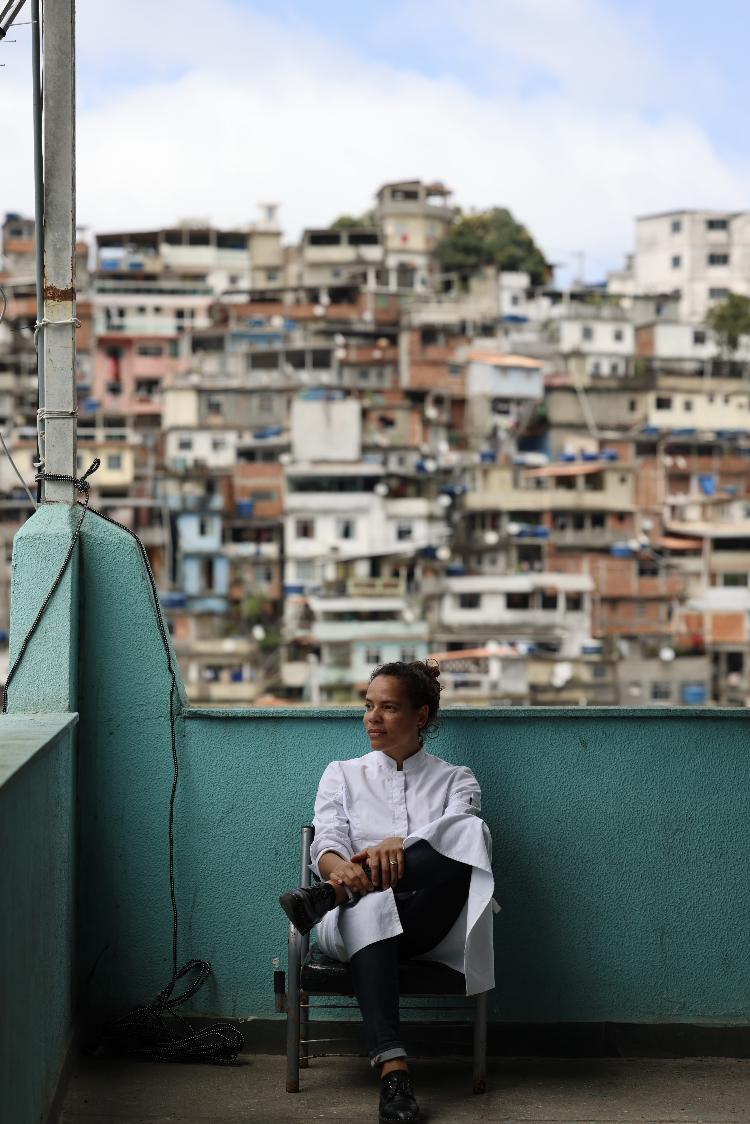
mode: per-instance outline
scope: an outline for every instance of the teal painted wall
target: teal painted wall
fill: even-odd
[[[505,907],[496,922],[498,983],[491,1017],[508,1021],[593,1020],[748,1022],[750,1006],[750,894],[747,810],[749,771],[748,712],[462,710],[447,714],[433,751],[473,766],[484,788],[486,817],[494,835],[498,896]],[[169,979],[171,930],[167,875],[167,810],[172,773],[167,714],[168,675],[149,593],[135,545],[126,534],[89,515],[84,525],[80,563],[79,730],[80,910],[78,959],[80,986],[88,1012],[97,1015],[150,998]],[[317,780],[327,761],[366,750],[358,715],[351,711],[213,712],[189,710],[177,725],[181,770],[176,823],[176,873],[182,923],[178,956],[210,959],[216,976],[197,998],[197,1010],[235,1015],[272,1016],[271,957],[284,954],[285,926],[275,899],[298,875],[298,826],[309,818]]]
[[[747,826],[749,716],[744,712],[495,710],[447,713],[434,752],[472,766],[483,785],[486,817],[494,835],[498,896],[504,907],[496,923],[498,982],[491,1017],[504,1020],[598,1020],[747,1022],[750,1009],[750,853]],[[168,979],[170,944],[166,827],[171,768],[166,710],[167,670],[135,549],[126,536],[92,519],[85,525],[81,574],[81,975],[92,1011],[100,1012],[147,999]],[[272,1015],[271,957],[284,952],[285,928],[276,895],[296,880],[298,826],[309,818],[317,781],[327,761],[367,750],[357,714],[349,711],[290,712],[190,711],[178,727],[182,771],[177,808],[177,883],[181,915],[180,960],[199,955],[212,961],[216,978],[198,997],[198,1009],[234,1015]]]
[[[42,1119],[54,1090],[73,1024],[74,934],[74,744],[72,718],[38,715],[32,717],[0,716],[0,1094],[0,1120],[8,1124],[31,1124]]]

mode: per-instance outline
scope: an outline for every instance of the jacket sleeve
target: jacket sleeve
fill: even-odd
[[[443,814],[450,815],[462,813],[481,816],[481,789],[471,769],[464,766],[456,767],[455,773],[450,785]]]
[[[333,851],[348,860],[354,852],[351,839],[349,822],[344,800],[344,781],[339,762],[332,762],[327,767],[322,776],[316,797],[313,824],[315,828],[315,835],[311,848],[311,865],[315,873],[320,876],[318,862],[321,855],[328,851]]]

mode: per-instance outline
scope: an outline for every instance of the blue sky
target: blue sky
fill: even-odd
[[[527,224],[550,258],[558,262],[584,250],[590,279],[617,265],[631,247],[633,215],[680,206],[746,208],[750,202],[750,164],[744,119],[750,84],[745,58],[748,20],[739,3],[625,0],[380,0],[376,5],[329,0],[216,0],[209,6],[194,0],[129,0],[126,10],[114,0],[78,0],[78,220],[97,229],[158,224],[198,214],[224,225],[253,221],[259,201],[279,201],[284,228],[291,240],[304,226],[326,223],[343,211],[365,210],[381,182],[400,177],[443,178],[464,208],[506,204]],[[0,100],[5,106],[0,208],[28,211],[32,202],[28,72],[28,29],[18,27],[16,44],[1,47]]]

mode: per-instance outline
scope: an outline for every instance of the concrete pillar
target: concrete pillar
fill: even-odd
[[[78,624],[78,543],[64,575],[43,615],[9,687],[8,710],[16,713],[68,712],[77,710]],[[13,667],[26,634],[36,617],[61,567],[81,515],[80,508],[57,504],[41,506],[15,536],[12,566],[9,668]]]

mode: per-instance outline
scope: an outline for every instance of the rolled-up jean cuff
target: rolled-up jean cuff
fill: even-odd
[[[398,1045],[380,1051],[370,1059],[372,1067],[394,1059],[407,1056],[406,1050],[402,1046]]]

